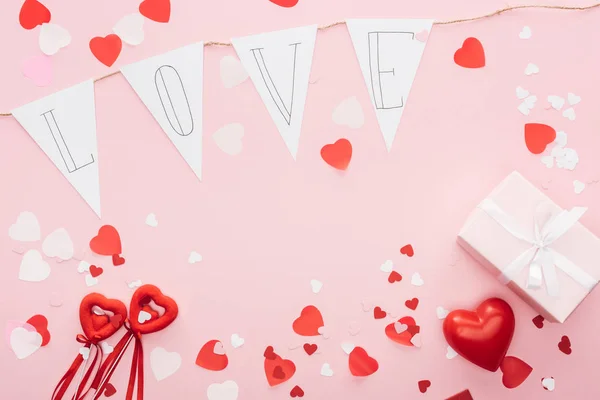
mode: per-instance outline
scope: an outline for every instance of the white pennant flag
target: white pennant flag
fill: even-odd
[[[202,119],[203,97],[203,55],[204,47],[202,42],[190,45],[122,67],[121,71],[125,77],[196,175],[200,180],[202,173]]]
[[[250,76],[294,159],[297,155],[304,110],[308,88],[317,30],[317,25],[279,31],[232,39],[234,47],[243,65]]]
[[[389,20],[369,19],[361,20],[348,20],[347,24],[378,120],[388,151],[391,149],[403,112],[413,82],[424,50],[428,35],[432,28],[433,20],[417,19],[399,19]]]
[[[25,105],[12,111],[13,115],[94,211],[100,218],[101,210],[98,158],[96,132],[96,124],[94,90],[94,83],[90,80]]]

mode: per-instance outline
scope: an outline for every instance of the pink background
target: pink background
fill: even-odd
[[[591,185],[577,197],[571,182],[600,179],[598,91],[600,60],[595,54],[600,10],[587,12],[527,10],[473,23],[433,28],[392,152],[386,152],[347,30],[342,26],[318,34],[308,97],[298,159],[294,163],[251,82],[226,90],[219,79],[219,62],[232,48],[205,50],[204,179],[200,184],[121,75],[95,84],[103,219],[99,220],[13,118],[0,118],[0,186],[4,188],[0,224],[5,233],[21,211],[33,211],[40,221],[43,236],[62,226],[68,230],[80,255],[106,269],[94,291],[129,302],[132,292],[124,282],[136,279],[156,284],[180,304],[181,315],[169,329],[146,337],[146,400],[205,399],[207,385],[233,378],[240,386],[239,400],[288,398],[291,387],[301,385],[308,399],[441,399],[468,388],[476,399],[591,399],[600,396],[597,366],[600,292],[596,289],[566,323],[537,329],[530,320],[537,314],[458,249],[454,238],[471,208],[507,174],[516,168],[537,186],[548,184],[547,194],[562,206],[591,206],[582,222],[600,235],[600,185]],[[54,21],[71,31],[73,43],[53,57],[56,78],[50,87],[37,88],[20,74],[21,61],[39,53],[36,31],[25,31],[18,24],[19,1],[6,2],[1,13],[3,61],[0,65],[1,112],[87,79],[105,74],[124,64],[199,40],[226,40],[230,37],[352,17],[431,17],[441,20],[482,14],[505,6],[505,1],[393,1],[301,0],[294,9],[282,9],[265,0],[199,2],[175,0],[170,24],[145,23],[146,41],[136,48],[126,47],[112,70],[94,60],[86,45],[92,36],[106,35],[121,17],[136,10],[139,1],[70,2],[46,0]],[[25,320],[38,312],[48,316],[52,342],[25,360],[17,360],[7,345],[0,346],[0,371],[3,399],[46,399],[78,351],[78,304],[88,290],[74,260],[60,264],[51,261],[52,275],[42,283],[21,282],[17,278],[21,256],[11,250],[19,245],[5,234],[0,235],[0,321]],[[474,308],[482,299],[498,295],[510,302],[517,316],[517,330],[509,352],[527,361],[535,369],[523,386],[511,391],[501,385],[501,373],[488,373],[459,358],[446,360],[446,344],[434,309]],[[569,146],[577,150],[581,160],[575,171],[548,169],[523,146],[523,123],[544,122],[568,133]],[[369,301],[399,316],[413,315],[422,329],[422,349],[398,347],[383,334],[391,319],[377,320],[362,310],[361,301]],[[114,224],[121,233],[127,264],[116,269],[107,258],[91,255],[86,245],[102,223]],[[381,363],[379,372],[365,379],[351,378],[340,342],[348,340],[362,346]],[[291,323],[309,303],[320,308],[332,338],[304,340],[292,332]],[[268,345],[299,368],[292,380],[276,388],[269,388],[263,372],[263,350]],[[347,173],[338,173],[320,160],[319,148],[343,136],[352,141],[355,153]],[[193,364],[199,348],[209,339],[222,339],[231,363],[224,372],[208,372]],[[452,62],[453,53],[469,35],[478,37],[486,48],[487,66],[479,70],[461,69]],[[149,369],[149,353],[156,345],[181,354],[184,364],[176,374],[157,383]],[[367,121],[359,131],[337,126],[330,117],[335,106],[349,96],[358,96]],[[231,158],[216,147],[211,134],[232,121],[245,125],[243,153]],[[546,95],[572,92],[582,96],[574,123],[546,107]],[[529,117],[519,114],[515,89],[519,84],[538,96],[538,104]],[[378,265],[391,258],[405,280],[391,286]],[[113,380],[122,399],[129,370],[127,358]],[[288,346],[306,342],[319,344],[321,353],[310,357]],[[570,335],[574,352],[567,357],[556,348],[562,335]],[[243,347],[233,350],[228,339],[233,332],[247,339]],[[552,394],[541,387],[541,378],[554,376],[557,388]],[[60,309],[48,306],[51,292],[59,292],[65,303]],[[321,294],[313,295],[308,282],[315,277],[325,283]],[[399,255],[399,248],[410,242],[417,252],[412,259]],[[186,262],[191,249],[200,252],[205,260],[193,266]],[[160,226],[151,229],[143,222],[150,211],[156,213]],[[525,42],[517,36],[523,25],[530,25],[534,36]],[[541,67],[538,75],[526,77],[523,72],[529,61]],[[322,363],[330,362],[335,377],[325,378],[319,373]],[[416,312],[407,309],[403,303],[414,296],[421,300]],[[362,325],[359,335],[351,338],[347,331],[352,320]],[[426,285],[413,287],[409,278],[418,270]],[[423,396],[416,385],[421,378],[433,384]],[[25,247],[42,249],[40,242]]]

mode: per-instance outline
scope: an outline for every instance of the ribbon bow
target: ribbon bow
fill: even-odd
[[[575,207],[569,211],[563,210],[555,214],[540,227],[538,219],[534,218],[535,223],[533,236],[523,228],[509,215],[491,199],[486,199],[478,206],[508,232],[517,238],[531,244],[531,247],[521,254],[502,270],[499,279],[504,285],[515,279],[529,265],[529,274],[526,288],[536,289],[540,288],[544,279],[548,295],[555,297],[559,296],[559,284],[555,266],[562,271],[580,285],[590,291],[598,282],[597,280],[557,251],[551,248],[552,244],[575,225],[587,210],[587,207]],[[541,210],[537,208],[536,215]]]
[[[102,351],[98,344],[81,334],[77,334],[76,341],[84,345],[83,347],[89,349],[90,353],[94,349],[95,354],[92,362],[87,369],[87,364],[90,354],[85,358],[81,353],[77,355],[75,359],[67,371],[62,377],[54,391],[51,400],[58,400],[62,399],[83,363],[84,365],[75,392],[72,399],[76,399],[80,397],[84,397],[87,392],[82,393],[98,362],[99,367],[102,363]]]

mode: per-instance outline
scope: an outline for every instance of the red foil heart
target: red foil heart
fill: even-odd
[[[80,307],[79,313],[81,325],[85,335],[92,343],[97,343],[108,338],[121,328],[127,316],[127,311],[126,307],[121,301],[114,299],[109,299],[98,293],[91,293],[83,298]],[[121,316],[120,324],[113,324],[108,317],[95,315],[93,309],[94,305],[104,310],[112,312],[116,316]]]
[[[160,331],[170,325],[176,318],[178,314],[178,307],[175,301],[171,298],[162,294],[159,288],[153,285],[143,285],[136,290],[132,297],[130,305],[130,320],[131,328],[135,333],[144,334]],[[152,301],[165,310],[164,314],[143,323],[138,323],[138,317],[140,312],[145,311],[145,307]]]

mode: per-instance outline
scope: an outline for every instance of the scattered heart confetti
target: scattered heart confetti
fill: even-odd
[[[545,124],[533,123],[527,123],[524,127],[524,134],[526,146],[531,153],[536,154],[540,154],[544,152],[548,144],[552,143],[556,138],[556,133],[555,129]]]
[[[297,386],[294,386],[290,392],[290,396],[293,398],[300,398],[304,397],[304,393],[303,389],[296,385]]]
[[[151,368],[156,379],[159,382],[174,374],[181,366],[182,362],[181,356],[175,352],[169,352],[163,348],[157,347],[150,353],[150,362]]]
[[[138,320],[138,323],[142,324],[151,319],[151,317],[152,317],[150,313],[142,310],[142,311],[139,312],[137,320]]]
[[[379,367],[378,362],[373,358],[369,356],[366,350],[361,347],[355,347],[349,355],[349,359],[348,363],[350,371],[353,376],[365,377],[371,375],[377,371]]]
[[[421,348],[422,346],[422,344],[421,335],[418,333],[412,337],[410,341],[413,346],[417,348]]]
[[[202,261],[203,259],[202,255],[199,253],[195,251],[192,251],[189,256],[188,259],[188,263],[190,264],[194,264]]]
[[[469,390],[465,390],[461,392],[446,399],[447,400],[474,400]]]
[[[452,347],[449,346],[447,347],[446,358],[450,360],[451,359],[455,358],[458,354]]]
[[[111,323],[114,327],[119,328],[121,325],[121,321],[123,317],[121,315],[117,314],[112,316],[111,315],[110,320]]]
[[[236,333],[235,333],[231,335],[231,339],[230,339],[232,347],[236,349],[244,345],[245,341],[245,339],[240,336]]]
[[[548,377],[550,378],[542,378],[541,381],[542,386],[545,390],[550,391],[554,391],[555,387],[555,381],[553,377]]]
[[[303,346],[304,351],[310,356],[312,355],[318,350],[318,346],[315,344],[313,344],[305,343]]]
[[[306,307],[301,311],[301,315],[293,322],[293,329],[296,334],[303,336],[319,336],[319,328],[324,326],[323,318],[319,310],[314,306],[311,305]]]
[[[82,347],[79,349],[79,353],[85,361],[89,359],[90,349],[89,347]]]
[[[572,106],[577,104],[581,101],[581,97],[578,96],[573,93],[568,93],[567,99],[569,104],[570,105]]]
[[[112,261],[114,266],[119,266],[124,264],[125,262],[125,258],[121,257],[120,255],[114,254],[112,257]]]
[[[225,88],[232,88],[239,85],[247,80],[249,77],[248,73],[241,63],[239,59],[233,56],[228,55],[222,58],[220,62],[220,74],[222,83]]]
[[[431,385],[431,382],[428,380],[422,380],[418,382],[419,391],[422,393],[426,393],[428,389]]]
[[[391,273],[393,270],[393,264],[392,260],[386,260],[380,267],[380,271],[387,273]]]
[[[238,123],[232,123],[222,127],[213,134],[213,139],[218,147],[225,153],[232,156],[238,155],[242,152],[243,146],[242,138],[244,137],[244,128],[242,124]]]
[[[531,110],[535,107],[537,100],[537,96],[533,95],[531,95],[524,99],[522,103],[517,107],[520,112],[524,115],[529,115]]]
[[[91,265],[89,269],[90,275],[95,278],[99,276],[103,273],[103,268],[95,266],[96,265]]]
[[[41,26],[39,38],[39,47],[44,54],[50,56],[55,54],[62,48],[68,46],[71,42],[71,35],[66,29],[56,24],[49,23],[45,23]]]
[[[208,386],[207,391],[207,400],[238,400],[239,389],[238,385],[235,381],[229,380],[222,383],[214,383]]]
[[[539,329],[542,329],[544,325],[544,317],[540,315],[538,315],[532,319],[533,324]]]
[[[364,124],[364,116],[362,108],[358,100],[354,95],[342,101],[334,110],[332,115],[332,119],[335,124],[342,126],[346,126],[352,129],[360,129]]]
[[[411,244],[407,244],[400,249],[400,253],[409,257],[413,257],[414,255],[414,250]]]
[[[108,342],[104,341],[99,344],[104,355],[107,355],[113,352],[114,351],[114,347],[109,344]]]
[[[400,322],[397,321],[393,324],[395,332],[398,334],[400,334],[408,330],[408,325],[404,324]]]
[[[165,23],[169,22],[170,18],[171,11],[171,7],[170,0],[145,0],[140,3],[139,8],[140,14],[147,18],[156,22]]]
[[[405,306],[408,308],[412,310],[416,310],[417,306],[418,306],[419,302],[418,298],[413,298],[413,299],[405,301]]]
[[[47,236],[42,245],[42,249],[45,255],[49,257],[57,257],[63,260],[68,260],[72,258],[74,253],[74,247],[68,232],[63,228],[59,228]]]
[[[50,342],[51,336],[48,330],[48,321],[46,317],[38,314],[33,316],[25,322],[33,327],[42,337],[42,341],[41,346],[46,346]]]
[[[144,20],[143,16],[137,13],[133,13],[125,16],[119,20],[113,28],[113,32],[120,37],[122,41],[129,45],[136,46],[142,43],[144,39],[144,28],[143,30]]]
[[[111,67],[120,55],[122,47],[122,42],[119,36],[115,34],[110,34],[104,37],[95,37],[90,40],[89,45],[90,50],[97,60],[108,67]]]
[[[326,327],[324,326],[322,326],[317,329],[318,334],[325,340],[329,339],[330,337],[330,335]]]
[[[127,283],[127,286],[131,289],[135,289],[141,286],[142,286],[142,281],[138,279]]]
[[[269,346],[265,351],[264,356],[265,354],[264,369],[268,384],[272,387],[276,386],[289,380],[292,378],[296,371],[296,365],[290,360],[284,359],[274,352],[273,346]]]
[[[33,82],[37,87],[43,87],[51,85],[53,78],[53,66],[51,57],[44,55],[38,55],[27,59],[23,62],[21,68],[22,74]]]
[[[556,166],[561,169],[574,170],[577,165],[579,161],[579,157],[577,152],[573,149],[567,148],[562,148],[556,145],[552,153],[555,158],[556,162]]]
[[[341,345],[342,350],[348,355],[350,355],[356,346],[351,342],[342,342]]]
[[[50,295],[50,298],[49,303],[51,307],[61,307],[63,304],[62,296],[60,296],[60,294],[56,292],[52,292]]]
[[[323,284],[321,281],[314,279],[313,278],[310,282],[312,292],[315,294],[318,294],[321,290],[323,288]]]
[[[148,214],[145,221],[146,225],[150,226],[151,227],[157,227],[158,225],[158,221],[156,215],[153,213],[149,213],[151,214]]]
[[[51,271],[49,264],[43,260],[42,256],[38,250],[32,249],[24,254],[20,265],[19,274],[19,279],[23,281],[32,282],[39,282],[48,278]]]
[[[83,260],[81,261],[80,261],[78,265],[77,270],[80,273],[89,272],[91,265],[89,262]]]
[[[352,146],[350,142],[346,139],[339,139],[333,144],[329,144],[324,146],[321,150],[321,156],[324,161],[331,166],[336,169],[341,170],[346,170],[350,162],[352,155]]]
[[[526,40],[531,38],[532,34],[531,28],[528,26],[524,26],[519,34],[519,38],[522,39]]]
[[[24,29],[30,30],[36,27],[45,23],[49,23],[51,19],[51,14],[47,7],[45,6],[37,0],[25,0],[20,10],[19,17],[19,21],[21,25]]]
[[[117,393],[116,389],[112,383],[107,383],[109,384],[106,384],[103,394],[106,397],[110,397]]]
[[[385,330],[386,336],[390,339],[395,342],[410,347],[415,345],[412,342],[412,338],[420,332],[420,328],[412,317],[403,317],[396,321],[386,326]]]
[[[228,358],[220,341],[216,340],[210,340],[203,345],[196,358],[196,365],[208,370],[215,371],[220,371],[225,369],[228,364]]]
[[[388,277],[388,282],[391,283],[400,282],[402,279],[402,275],[395,271],[392,271]]]
[[[570,120],[570,121],[574,121],[576,118],[576,116],[574,108],[571,107],[563,111],[562,115],[566,118]]]
[[[117,255],[122,253],[122,248],[120,236],[116,228],[110,225],[104,225],[99,230],[97,236],[92,238],[89,245],[91,250],[95,253],[101,255],[110,256]]]
[[[438,306],[436,309],[436,314],[438,319],[442,320],[445,319],[449,312],[448,310],[441,306]]]
[[[519,386],[526,380],[533,370],[533,368],[523,361],[515,357],[510,356],[506,356],[502,362],[500,368],[503,374],[502,378],[502,382],[504,386],[510,389],[515,388]]]
[[[415,286],[419,287],[424,285],[424,282],[422,278],[418,272],[415,272],[412,276],[411,280],[411,284]]]
[[[422,43],[426,43],[428,39],[429,33],[430,32],[426,29],[416,33],[414,37],[415,39],[416,40]]]
[[[521,100],[526,98],[529,96],[530,92],[520,86],[519,85],[516,89],[516,92],[517,98]]]
[[[554,157],[550,156],[542,156],[541,158],[541,162],[548,168],[552,168],[554,165]]]
[[[563,147],[564,147],[567,145],[568,139],[567,133],[563,131],[558,131],[556,134],[556,138],[554,142],[552,142],[558,146]]]
[[[16,356],[20,360],[25,359],[37,351],[41,346],[43,340],[41,335],[36,331],[30,331],[23,327],[18,327],[13,329],[10,335],[10,346]]]
[[[289,8],[295,6],[298,2],[300,0],[268,0],[272,3],[285,8]]]
[[[531,76],[531,75],[539,73],[539,68],[536,64],[530,63],[528,63],[524,72],[526,76]]]
[[[99,282],[100,281],[96,278],[95,278],[90,274],[86,274],[85,277],[85,282],[87,287],[91,287],[97,285]]]
[[[585,183],[578,180],[575,180],[573,181],[574,191],[577,195],[578,194],[582,193],[586,186],[586,184]]]
[[[373,309],[373,315],[376,320],[385,318],[387,316],[387,312],[381,309],[382,308],[378,306]]]
[[[484,49],[480,41],[475,38],[471,37],[466,39],[463,43],[462,47],[457,50],[454,55],[454,62],[458,65],[465,68],[481,68],[485,66],[485,54]]]
[[[548,95],[547,99],[553,109],[557,110],[561,110],[565,103],[565,99],[557,95]]]
[[[565,354],[569,356],[572,352],[570,339],[565,335],[566,336],[562,336],[561,340],[558,345],[559,350]]]
[[[331,367],[330,364],[326,363],[324,363],[321,368],[321,370],[320,372],[322,376],[328,377],[332,377],[334,374],[334,372]]]

